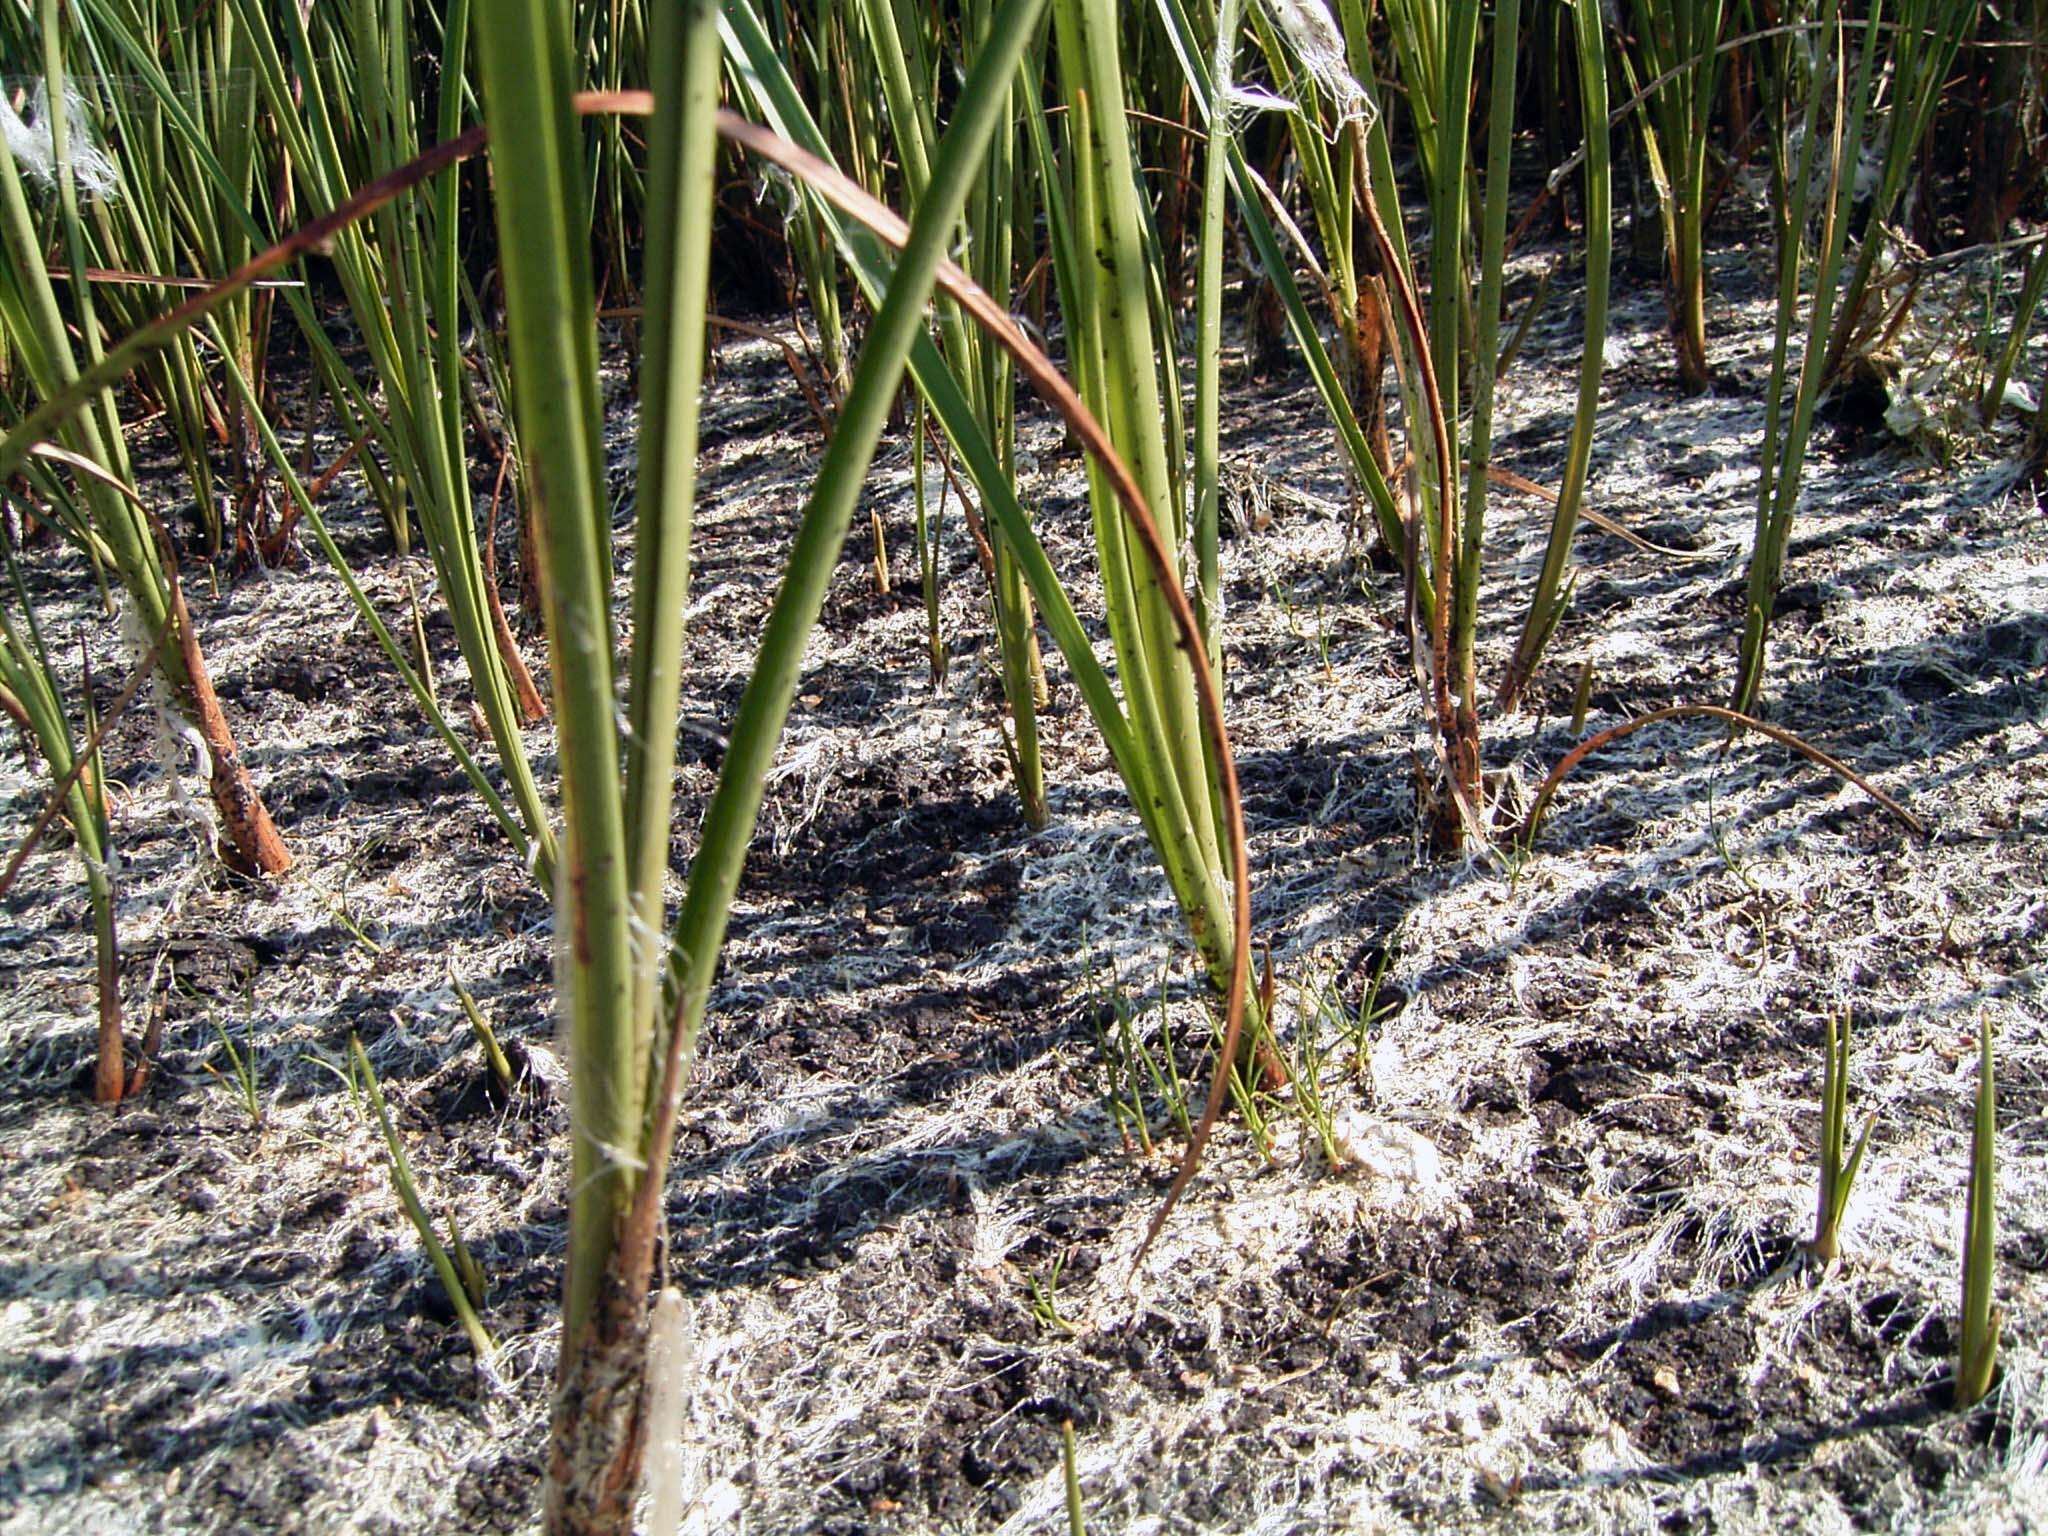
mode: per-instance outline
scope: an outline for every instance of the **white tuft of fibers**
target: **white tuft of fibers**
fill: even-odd
[[[206,775],[210,764],[210,754],[205,739],[197,729],[180,717],[166,704],[160,717],[157,741],[159,762],[166,776],[169,799],[176,815],[199,831],[211,848],[218,842],[218,825],[213,807],[205,797],[194,793],[186,780],[184,766],[188,753],[194,773]]]
[[[1211,66],[1215,97],[1220,110],[1228,114],[1226,121],[1249,117],[1266,111],[1299,112],[1298,105],[1286,97],[1255,87],[1240,86],[1235,77],[1235,56],[1238,40],[1236,35],[1218,35]]]
[[[1224,99],[1235,115],[1247,116],[1265,112],[1294,113],[1300,110],[1298,104],[1286,97],[1260,87],[1232,84],[1224,94]]]
[[[1330,1130],[1336,1151],[1345,1162],[1381,1178],[1399,1182],[1421,1193],[1433,1193],[1443,1186],[1440,1155],[1436,1147],[1425,1138],[1398,1123],[1355,1112],[1334,1117]]]
[[[155,756],[164,778],[168,803],[175,817],[194,829],[211,852],[218,848],[219,823],[208,794],[194,793],[185,776],[188,758],[193,772],[204,778],[210,777],[212,758],[204,738],[177,708],[161,667],[153,667],[147,687],[147,714],[153,723]],[[150,648],[150,641],[131,604],[123,604],[120,617],[121,634],[132,661],[139,662]],[[5,112],[5,103],[0,101],[0,114]]]
[[[1323,0],[1264,0],[1267,12],[1314,83],[1337,106],[1339,127],[1360,120],[1369,127],[1377,111],[1368,92],[1350,71],[1343,37]]]
[[[643,1478],[649,1503],[648,1536],[676,1536],[692,1498],[695,1469],[684,1440],[699,1353],[687,1302],[678,1288],[665,1286],[654,1303],[649,1327],[646,1386],[647,1404],[647,1436]]]
[[[81,193],[98,200],[110,199],[119,188],[119,176],[113,161],[95,140],[84,101],[75,91],[67,88],[64,97],[69,155],[67,163],[60,167],[54,151],[51,114],[46,82],[38,81],[31,99],[28,120],[17,114],[10,102],[0,95],[0,137],[4,137],[7,150],[31,179],[54,188],[61,170],[67,172]]]

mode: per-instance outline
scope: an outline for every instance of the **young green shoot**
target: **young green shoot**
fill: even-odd
[[[1263,1158],[1273,1161],[1275,1140],[1273,1121],[1275,1110],[1285,1110],[1260,1083],[1260,1068],[1251,1063],[1276,1054],[1265,1021],[1263,1016],[1246,1022],[1247,1050],[1232,1061],[1219,1063],[1219,1069],[1227,1074],[1222,1079],[1230,1103],[1242,1119],[1253,1144]]]
[[[1153,1128],[1156,1116],[1148,1106],[1148,1093],[1175,1130],[1185,1137],[1192,1133],[1188,1084],[1180,1070],[1173,1038],[1170,979],[1162,970],[1156,1012],[1156,1049],[1146,1043],[1141,1026],[1143,1010],[1128,997],[1112,964],[1108,986],[1100,989],[1097,1033],[1106,1082],[1105,1105],[1127,1145],[1134,1130],[1139,1152],[1148,1159],[1154,1154]]]
[[[253,1125],[260,1130],[265,1120],[253,1035],[246,1031],[242,1046],[238,1048],[228,1029],[216,1016],[211,1022],[228,1061],[228,1069],[225,1073],[209,1062],[206,1069],[232,1093],[248,1114]]]
[[[1042,1330],[1070,1336],[1079,1332],[1078,1327],[1061,1313],[1058,1303],[1058,1287],[1069,1255],[1064,1251],[1056,1257],[1046,1276],[1033,1275],[1027,1276],[1028,1303],[1034,1319]]]
[[[492,1074],[501,1089],[509,1094],[515,1084],[513,1070],[494,1029],[471,993],[450,963],[449,979]]]
[[[1988,1017],[1980,1017],[1978,1079],[1974,1111],[1963,1245],[1962,1304],[1954,1403],[1959,1410],[1971,1409],[1987,1396],[1995,1380],[2001,1313],[1993,1301],[1996,1256],[1995,1171],[1996,1100],[1994,1084],[1992,1031]]]
[[[1330,1108],[1324,1094],[1323,1079],[1328,1056],[1322,1033],[1330,1019],[1324,1008],[1322,994],[1302,991],[1294,1048],[1285,1058],[1294,1108],[1305,1126],[1316,1136],[1328,1167],[1339,1167],[1343,1161],[1337,1146]]]
[[[375,1072],[357,1037],[351,1034],[350,1043],[352,1071],[366,1093],[386,1147],[388,1168],[395,1194],[416,1231],[460,1323],[470,1339],[480,1364],[492,1361],[496,1349],[472,1305],[472,1285],[478,1293],[483,1289],[482,1273],[455,1230],[452,1211],[449,1220],[454,1252],[442,1244],[422,1201],[416,1180]]]
[[[1874,1111],[1851,1152],[1847,1142],[1848,1115],[1847,1108],[1850,1049],[1850,1016],[1846,1010],[1839,1015],[1827,1014],[1820,1129],[1818,1209],[1814,1236],[1807,1245],[1808,1252],[1822,1265],[1831,1264],[1840,1257],[1840,1230],[1856,1178],[1876,1122]]]
[[[1086,1536],[1074,1427],[1071,1419],[1063,1419],[1061,1430],[1062,1455],[1065,1499],[1069,1536]]]
[[[1381,1001],[1382,990],[1397,956],[1391,945],[1378,952],[1356,1008],[1346,1005],[1333,978],[1301,993],[1314,1028],[1332,1027],[1351,1049],[1351,1072],[1354,1079],[1372,1093],[1372,1049],[1380,1024],[1400,1011],[1399,1000]]]

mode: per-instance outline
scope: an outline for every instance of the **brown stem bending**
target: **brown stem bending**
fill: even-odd
[[[1600,732],[1573,748],[1553,769],[1540,788],[1517,840],[1525,847],[1531,846],[1548,804],[1563,778],[1590,754],[1649,725],[1686,715],[1701,715],[1724,720],[1740,728],[1755,731],[1794,750],[1863,790],[1916,835],[1925,838],[1930,834],[1926,823],[1845,763],[1793,733],[1734,710],[1715,705],[1687,704],[1658,709]]]
[[[1057,412],[1102,469],[1158,579],[1180,641],[1190,656],[1200,715],[1214,751],[1232,881],[1232,931],[1224,1035],[1204,1111],[1173,1180],[1149,1226],[1139,1256],[1148,1248],[1194,1175],[1225,1100],[1245,1018],[1251,948],[1249,872],[1241,795],[1216,672],[1199,661],[1206,654],[1202,628],[1182,585],[1179,562],[1149,510],[1141,490],[1104,429],[1057,367],[1019,328],[1006,310],[950,261],[941,262],[937,281],[1013,359],[1020,373]],[[834,168],[733,113],[720,112],[720,133],[788,170],[898,248],[909,236],[906,223]]]
[[[97,964],[98,1029],[94,1089],[94,1101],[104,1104],[116,1103],[125,1096],[129,1080],[124,1061],[123,1025],[118,940],[110,881],[103,898],[93,901]]]
[[[499,651],[518,700],[522,723],[531,726],[545,720],[548,715],[547,706],[521,653],[506,616],[498,590],[495,547],[498,515],[511,461],[510,453],[501,454],[497,479],[493,492],[483,540],[484,588],[491,623]]]
[[[215,692],[174,564],[165,562],[170,623],[175,629],[177,666],[172,675],[179,673],[190,715],[205,744],[210,762],[210,789],[227,838],[228,863],[244,872],[277,876],[291,869],[294,862],[239,757],[238,750]]]
[[[1106,433],[1061,373],[1015,324],[1006,310],[948,260],[941,263],[937,281],[1001,345],[1100,463],[1160,581],[1174,623],[1191,657],[1203,654],[1202,629],[1181,585],[1178,562]],[[125,341],[109,358],[131,367],[143,351],[168,341],[188,325],[271,272],[318,248],[334,234],[439,171],[476,153],[487,141],[480,124],[377,179],[330,213],[310,223]],[[1249,979],[1250,893],[1241,793],[1223,717],[1221,692],[1213,671],[1194,666],[1199,713],[1215,751],[1231,866],[1233,935],[1220,1062],[1234,1061],[1243,1027]],[[629,1216],[614,1274],[641,1303],[650,1276],[665,1165],[678,1109],[684,1032],[672,1029],[646,1172]],[[835,168],[727,109],[718,113],[719,134],[789,170],[898,249],[907,240],[908,224]],[[1148,1245],[1195,1172],[1228,1090],[1227,1069],[1219,1068],[1201,1121],[1147,1236]],[[37,408],[7,440],[23,453],[67,410],[104,382],[93,369]],[[648,91],[578,92],[573,102],[579,114],[649,115],[654,106]],[[0,452],[0,476],[16,467]],[[594,1393],[604,1383],[578,1384]]]

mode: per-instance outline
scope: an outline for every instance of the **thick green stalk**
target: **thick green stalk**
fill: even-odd
[[[632,1192],[643,1120],[646,1034],[632,1012],[633,981],[628,866],[613,685],[613,630],[609,599],[609,516],[604,490],[581,131],[570,100],[577,83],[566,9],[547,0],[495,0],[477,38],[489,118],[517,419],[538,530],[555,698],[563,815],[557,901],[557,978],[570,1046],[573,1190],[563,1344],[563,1380],[575,1370],[618,1228]]]
[[[877,65],[883,97],[893,124],[897,149],[901,158],[906,206],[913,209],[921,202],[931,179],[930,148],[937,136],[930,111],[928,94],[920,92],[914,84],[908,54],[911,44],[907,30],[899,30],[898,19],[889,0],[856,0],[870,44],[870,57]]]
[[[644,741],[631,827],[617,769],[596,414],[588,277],[578,266],[580,194],[569,105],[570,48],[559,18],[532,1],[505,5],[481,36],[500,193],[499,213],[517,406],[540,520],[556,690],[566,838],[557,920],[562,937],[557,971],[570,1030],[575,1153],[562,1379],[550,1465],[549,1526],[558,1531],[611,1531],[623,1524],[642,1431],[639,1401],[645,1302],[670,1127],[782,725],[793,700],[802,659],[909,354],[923,335],[925,303],[998,117],[1041,0],[1006,0],[971,76],[830,441],[731,734],[674,936],[676,997],[651,1119],[645,1094],[651,1030],[632,1005],[654,989],[636,978],[636,878],[659,881],[667,860],[634,852],[655,847],[646,822],[665,818],[670,786],[644,742],[680,653],[637,669],[626,712]],[[685,552],[677,473],[692,443],[670,437],[678,457],[651,512],[660,543],[642,569],[658,600],[680,605]],[[657,242],[655,261],[679,273],[669,297],[668,375],[687,368],[685,325],[701,326],[705,294],[682,292],[679,249]],[[656,104],[686,146],[716,98],[683,87]],[[672,195],[666,172],[692,186],[686,154],[664,155],[653,195]],[[690,11],[685,49],[708,46],[709,10]],[[670,422],[645,419],[642,431],[659,442]],[[701,60],[676,66],[708,87]]]
[[[655,8],[651,52],[657,108],[649,146],[639,485],[633,582],[633,638],[625,760],[629,871],[636,939],[633,1011],[653,1037],[665,962],[665,878],[668,868],[676,735],[696,477],[699,407],[704,369],[721,57],[715,0],[677,0]]]
[[[1996,1098],[1993,1074],[1993,1048],[1989,1018],[1981,1018],[1978,1082],[1974,1108],[1964,1230],[1960,1331],[1954,1401],[1958,1410],[1973,1407],[1989,1393],[1996,1372],[2000,1311],[1992,1302],[1996,1263]]]
[[[1069,313],[1067,323],[1097,330],[1101,367],[1097,412],[1130,465],[1155,520],[1165,531],[1184,527],[1185,515],[1175,502],[1158,371],[1161,351],[1153,329],[1139,181],[1126,126],[1117,15],[1107,0],[1059,0],[1055,12],[1076,135],[1076,175],[1085,213],[1076,226],[1086,231],[1091,309],[1085,317]],[[1110,504],[1106,520],[1116,525],[1110,560],[1123,560],[1135,595],[1134,653],[1121,661],[1151,681],[1158,708],[1137,714],[1141,733],[1151,732],[1174,821],[1184,823],[1212,880],[1222,871],[1189,658],[1179,647],[1152,567],[1121,549],[1123,513]]]

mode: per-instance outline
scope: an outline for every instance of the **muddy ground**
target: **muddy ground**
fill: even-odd
[[[1229,700],[1251,823],[1258,931],[1271,942],[1288,1039],[1320,1048],[1336,1163],[1306,1116],[1272,1105],[1267,1149],[1234,1121],[1151,1255],[1132,1263],[1179,1146],[1155,1095],[1156,1152],[1132,1147],[1104,1105],[1117,998],[1197,1076],[1208,1034],[1163,886],[1073,687],[1052,658],[1051,826],[1032,834],[1007,790],[986,611],[957,511],[946,536],[948,681],[928,681],[901,437],[874,474],[896,591],[877,593],[870,534],[857,529],[834,585],[747,874],[671,1183],[668,1258],[699,1344],[681,1461],[697,1530],[831,1533],[1062,1530],[1060,1424],[1072,1420],[1091,1531],[2021,1531],[2048,1517],[2041,1306],[2048,1297],[2048,527],[2012,468],[2018,429],[1905,444],[1865,408],[1822,424],[1775,634],[1768,713],[1855,764],[1933,824],[1923,843],[1860,794],[1775,747],[1686,720],[1635,734],[1575,774],[1532,856],[1443,862],[1418,854],[1412,788],[1418,714],[1393,581],[1357,559],[1327,428],[1298,377],[1251,378],[1230,355]],[[274,886],[242,881],[203,858],[189,750],[140,714],[114,733],[124,990],[134,1027],[161,1011],[166,1055],[155,1091],[113,1114],[84,1101],[93,976],[74,854],[38,851],[0,924],[0,1532],[513,1532],[534,1529],[568,1190],[547,909],[322,566],[239,579],[199,609],[224,702],[300,865]],[[1655,282],[1637,282],[1616,310],[1591,499],[1679,558],[1585,533],[1575,605],[1523,714],[1487,720],[1489,764],[1522,796],[1566,750],[1580,664],[1595,663],[1588,728],[1729,691],[1769,345],[1759,245],[1714,258],[1716,391],[1690,400],[1675,388]],[[711,387],[677,826],[682,870],[820,437],[772,347],[733,342]],[[1999,1039],[2005,1376],[1988,1410],[1948,1411],[1973,1042],[1987,1023]],[[353,1033],[377,1065],[429,1204],[454,1215],[487,1275],[496,1365],[481,1371],[390,1188],[381,1144],[336,1072]],[[1819,1278],[1787,1265],[1811,1227],[1823,1017],[1846,1007],[1856,1023],[1852,1114],[1877,1119],[1839,1270]],[[1581,325],[1566,272],[1506,390],[1500,462],[1541,481],[1560,467]],[[1094,617],[1080,461],[1036,416],[1024,476],[1056,562]],[[1497,676],[1541,549],[1543,508],[1498,496],[1484,671]],[[30,573],[54,638],[111,644],[68,559],[42,555]],[[383,612],[401,614],[404,570],[342,487],[331,513]],[[453,963],[526,1073],[510,1099],[493,1092],[447,979]],[[0,786],[17,837],[42,793],[11,748]],[[1944,349],[1971,323],[1961,289],[1917,334]],[[430,623],[454,717],[468,714],[452,634]],[[258,1115],[235,1092],[225,1035],[254,1065]],[[612,431],[629,455],[632,407],[618,391]],[[1517,306],[1550,258],[1516,262]]]

